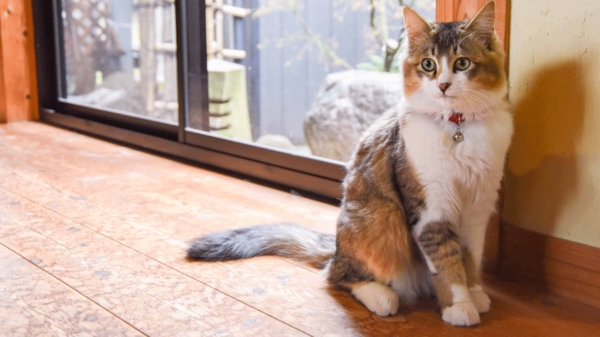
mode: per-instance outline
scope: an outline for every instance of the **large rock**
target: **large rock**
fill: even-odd
[[[380,116],[387,110],[396,105],[402,96],[402,89],[399,74],[386,73],[356,70],[328,74],[317,95],[313,104],[304,121],[305,138],[314,155],[347,162],[363,132]]]
[[[146,116],[151,115],[146,109],[144,105],[144,100],[139,88],[139,84],[133,78],[132,74],[125,72],[113,72],[104,79],[102,86],[90,92],[80,95],[71,95],[67,98],[72,102],[100,107]],[[176,121],[178,119],[170,118],[171,121]],[[161,117],[159,116],[151,116],[154,117]],[[175,112],[174,117],[177,116]]]

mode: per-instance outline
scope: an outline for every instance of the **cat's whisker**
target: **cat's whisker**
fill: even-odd
[[[500,109],[500,108],[496,102],[488,95],[483,92],[478,91],[471,89],[464,89],[474,94],[484,98],[488,100],[490,102],[498,109]]]
[[[492,103],[495,107],[496,109],[501,110],[501,109],[497,103],[490,97],[484,93],[483,92],[479,92],[471,89],[466,89],[465,87],[465,93],[469,93],[469,94],[479,98],[480,101],[482,97],[483,98],[487,100],[487,101]],[[499,124],[494,113],[490,112],[488,112],[488,113],[494,121],[494,125],[495,125],[497,129]]]
[[[460,92],[460,93],[468,102],[473,108],[474,108],[479,105],[483,105],[487,107],[488,105],[483,101],[481,96],[476,95],[479,93],[469,91],[469,89],[465,89]],[[489,112],[489,110],[485,109],[481,111],[478,113],[483,113],[490,116],[493,120],[496,127],[498,126],[498,122],[495,117],[494,114]],[[475,112],[471,112],[472,118],[473,119],[475,119],[477,113]],[[477,109],[472,109],[475,110]]]
[[[464,95],[466,96],[464,96],[467,100],[470,105],[473,109],[474,111],[476,108],[476,100],[475,102],[476,97],[474,97],[469,93],[465,92]],[[474,116],[474,113],[473,114]]]
[[[465,92],[464,94],[466,99],[468,99],[469,103],[473,106],[473,110],[476,110],[477,102],[481,102],[481,99],[471,93]],[[476,112],[471,112],[472,117],[473,121],[475,118]]]
[[[464,89],[466,94],[467,92],[470,94],[478,98],[481,102],[486,108],[484,111],[490,110],[492,106],[496,108],[497,110],[501,110],[500,106],[490,97],[487,95],[481,92],[476,91],[471,89]],[[493,116],[493,113],[490,114]],[[491,103],[491,105],[490,104],[487,103]]]
[[[470,95],[470,96],[475,98],[483,103],[483,101],[481,95],[489,101],[490,101],[495,105],[497,109],[501,109],[500,108],[491,98],[484,94],[476,91],[475,90],[465,89],[467,90],[463,93]],[[485,110],[490,117],[491,117],[494,122],[495,127],[496,126],[497,128],[499,124],[496,118],[496,116],[493,112],[489,112],[489,110]]]

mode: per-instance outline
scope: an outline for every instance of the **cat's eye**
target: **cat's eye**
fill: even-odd
[[[434,71],[436,69],[436,65],[434,61],[428,57],[421,62],[421,66],[425,71],[430,72]]]
[[[463,71],[467,69],[470,66],[471,62],[468,58],[462,57],[455,61],[455,65],[454,66],[456,70]]]

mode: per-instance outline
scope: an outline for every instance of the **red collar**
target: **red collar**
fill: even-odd
[[[447,119],[450,121],[457,124],[464,122],[466,119],[464,118],[462,113],[452,113],[452,115]]]

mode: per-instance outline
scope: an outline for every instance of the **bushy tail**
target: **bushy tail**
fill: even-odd
[[[200,237],[194,241],[188,251],[188,257],[195,260],[218,261],[241,259],[264,255],[274,255],[292,258],[322,268],[324,263],[335,254],[335,235],[321,233],[293,224],[276,224],[250,227],[213,233]]]

